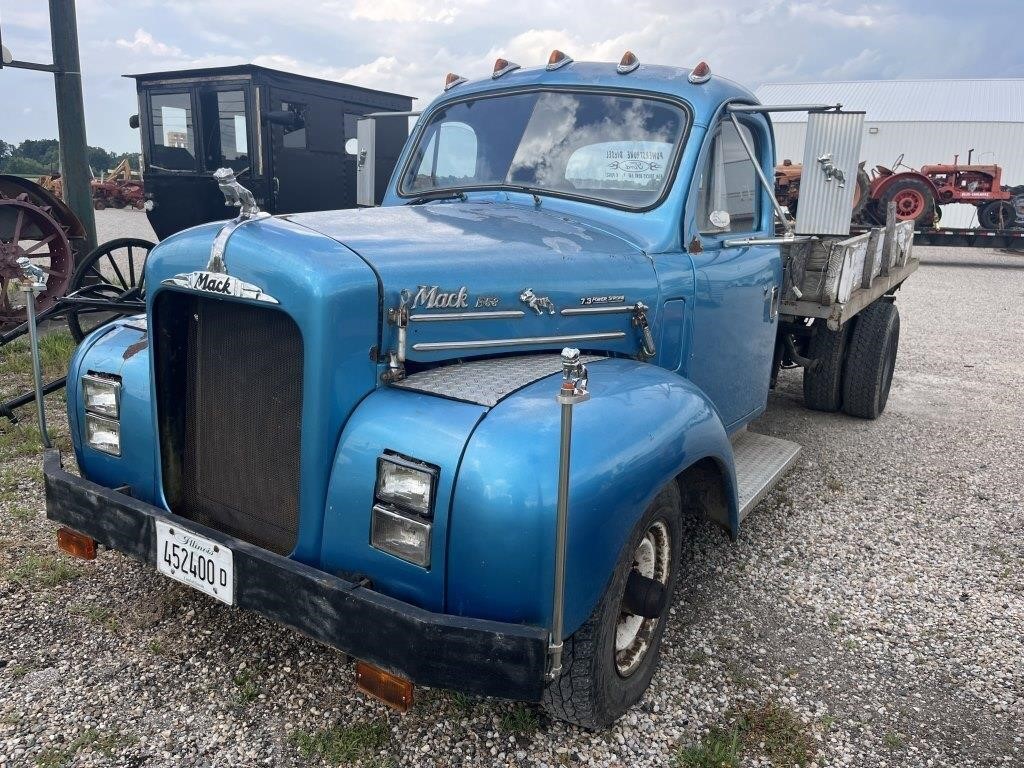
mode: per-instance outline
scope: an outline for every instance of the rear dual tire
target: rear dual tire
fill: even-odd
[[[809,358],[817,361],[812,369],[805,369],[803,384],[805,405],[810,409],[828,412],[842,411],[851,416],[874,420],[884,411],[889,396],[898,348],[900,321],[898,311],[892,301],[878,300],[860,312],[853,320],[834,332],[823,325],[815,329],[809,348]]]
[[[607,727],[639,700],[648,688],[656,668],[679,566],[681,527],[681,498],[678,485],[672,481],[659,494],[644,513],[622,551],[614,573],[603,597],[585,623],[564,641],[561,675],[546,686],[543,702],[544,707],[553,717],[592,729]],[[627,579],[633,569],[662,583],[668,595],[659,618],[645,619],[623,612],[622,607]]]

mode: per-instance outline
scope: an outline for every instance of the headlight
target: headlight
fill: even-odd
[[[431,525],[427,523],[404,516],[377,504],[372,508],[371,543],[374,547],[407,561],[425,568],[430,565],[430,555]]]
[[[378,459],[376,491],[375,495],[377,501],[396,506],[427,518],[432,518],[435,486],[438,471],[435,467],[387,454]]]
[[[84,408],[87,412],[113,419],[119,419],[120,382],[113,379],[102,378],[92,375],[87,375],[82,378],[82,396]]]
[[[117,421],[96,415],[88,412],[85,417],[85,431],[87,444],[99,451],[115,456],[120,456],[120,427]]]

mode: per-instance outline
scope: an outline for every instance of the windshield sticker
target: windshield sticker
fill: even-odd
[[[597,143],[577,149],[569,159],[566,169],[566,179],[577,184],[626,189],[636,188],[643,189],[661,186],[672,151],[672,143],[648,141],[617,141]]]

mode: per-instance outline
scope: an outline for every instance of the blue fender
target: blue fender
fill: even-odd
[[[697,461],[710,457],[717,462],[727,483],[732,529],[737,529],[736,484],[731,444],[716,409],[704,393],[688,380],[656,366],[625,359],[607,359],[590,364],[590,400],[575,407],[573,417],[565,623],[566,637],[584,622],[603,593],[623,547],[638,520],[660,489]],[[542,625],[550,623],[560,412],[555,399],[559,378],[550,376],[521,389],[492,408],[475,429],[463,455],[448,524],[447,611],[453,614]]]
[[[110,488],[128,485],[136,499],[159,505],[155,484],[157,449],[150,396],[150,362],[147,336],[144,318],[128,318],[115,321],[93,332],[79,345],[69,364],[66,394],[69,423],[79,469],[83,477]],[[84,440],[84,410],[81,397],[81,378],[90,371],[118,375],[121,379],[120,420],[121,438],[121,456],[114,457],[89,447]]]

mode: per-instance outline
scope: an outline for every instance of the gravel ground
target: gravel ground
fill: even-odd
[[[343,656],[250,614],[227,608],[116,553],[104,552],[94,564],[80,564],[54,554],[53,527],[44,517],[37,456],[15,439],[29,431],[0,426],[0,766],[141,766],[473,765],[730,766],[716,747],[743,744],[742,765],[959,766],[1024,766],[1024,588],[1019,577],[1024,550],[1022,414],[1024,410],[1024,258],[988,251],[919,249],[927,262],[899,296],[902,325],[901,350],[887,412],[875,423],[803,410],[799,374],[786,371],[757,430],[799,441],[805,449],[796,467],[750,518],[735,544],[711,524],[693,523],[659,672],[646,698],[611,730],[596,734],[555,722],[528,706],[422,690],[412,712],[400,716],[352,691],[353,667]],[[100,226],[123,228],[143,217],[135,212],[103,211]],[[66,433],[56,395],[52,412],[59,434]]]

